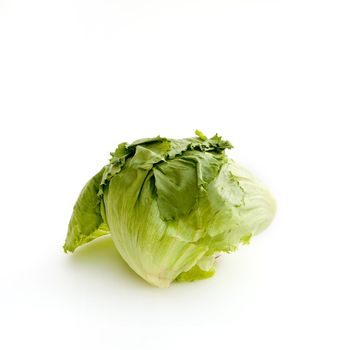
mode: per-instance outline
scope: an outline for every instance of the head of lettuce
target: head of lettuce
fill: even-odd
[[[218,253],[234,251],[240,243],[248,243],[251,236],[263,231],[272,221],[275,211],[275,202],[268,190],[252,174],[225,155],[225,149],[233,148],[231,144],[218,136],[208,138],[196,130],[196,137],[176,140],[159,137],[137,140],[131,144],[121,143],[112,155],[109,164],[102,168],[83,188],[73,210],[64,247],[65,252],[72,252],[78,247],[102,235],[111,234],[114,244],[125,261],[138,275],[151,284],[158,287],[168,287],[172,281],[190,281],[211,277],[215,272],[215,258]]]

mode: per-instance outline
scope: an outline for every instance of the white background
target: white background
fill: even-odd
[[[51,0],[0,0],[0,146],[1,158],[0,343],[0,349],[244,349],[349,349],[350,187],[349,155],[350,79],[350,13],[348,1],[274,0]],[[186,284],[175,284],[165,291],[151,287],[134,274],[121,259],[108,238],[97,241],[71,255],[65,255],[61,249],[74,202],[84,183],[107,162],[110,152],[121,142],[149,136],[188,137],[197,128],[210,135],[217,132],[236,145],[230,155],[254,171],[270,188],[278,202],[277,216],[269,229],[237,252],[220,258],[216,275],[209,280]]]

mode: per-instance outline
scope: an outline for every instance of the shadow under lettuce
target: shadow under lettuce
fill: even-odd
[[[69,254],[68,263],[75,266],[75,268],[83,269],[83,271],[89,270],[95,273],[98,272],[99,276],[104,278],[117,279],[120,283],[135,284],[146,287],[150,286],[130,268],[120,255],[116,248],[110,235],[98,238],[78,248],[73,254]]]

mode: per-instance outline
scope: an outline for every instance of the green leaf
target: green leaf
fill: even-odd
[[[196,171],[196,165],[191,161],[183,159],[175,159],[165,163],[162,163],[153,169],[153,171],[155,178],[155,184],[157,191],[159,211],[162,219],[167,221],[170,220],[174,220],[181,216],[187,215],[191,210],[195,204],[198,196],[197,176]]]
[[[197,265],[196,265],[188,271],[186,272],[181,273],[175,280],[175,281],[180,282],[193,282],[191,281],[206,279],[212,277],[215,273],[215,268],[213,267],[209,270],[207,271],[203,270]]]
[[[63,248],[66,253],[68,251],[73,252],[76,248],[101,236],[108,234],[109,230],[107,225],[103,220],[101,212],[101,200],[98,195],[99,188],[105,168],[103,168],[100,172],[93,177],[85,186],[81,192],[76,203],[69,223],[67,236]]]

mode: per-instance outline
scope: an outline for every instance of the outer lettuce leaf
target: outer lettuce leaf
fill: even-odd
[[[109,233],[108,226],[103,221],[101,210],[101,200],[97,195],[104,170],[103,168],[99,173],[94,176],[85,186],[81,192],[75,205],[73,211],[70,221],[67,235],[65,243],[63,247],[65,252],[69,251],[72,252],[79,246],[83,244],[91,241],[96,238]]]
[[[188,271],[186,272],[181,273],[175,280],[175,281],[180,282],[191,282],[197,280],[206,279],[212,277],[215,273],[215,268],[213,267],[209,270],[207,271],[203,270],[197,265],[196,265]]]
[[[214,267],[215,260],[214,256],[209,256],[205,255],[199,260],[195,266],[194,266],[189,270],[181,273],[175,280],[175,281],[180,282],[189,282],[202,279],[206,279],[209,278],[215,274],[215,265]]]
[[[198,191],[196,169],[196,165],[190,161],[182,158],[177,158],[175,159],[161,164],[153,169],[155,184],[157,195],[157,200],[161,218],[164,220],[168,221],[177,219],[182,216],[188,215],[198,199]]]

